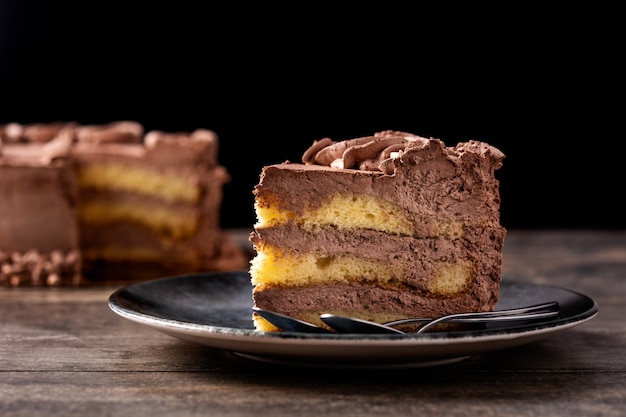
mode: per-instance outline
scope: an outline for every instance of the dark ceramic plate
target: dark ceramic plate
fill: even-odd
[[[108,305],[118,315],[176,338],[232,352],[237,355],[266,362],[318,366],[367,368],[420,367],[452,363],[477,354],[523,345],[581,324],[593,318],[598,312],[598,305],[587,296],[559,287],[512,281],[503,278],[500,297],[496,309],[520,307],[557,300],[561,308],[557,318],[539,322],[489,324],[479,330],[432,333],[417,335],[308,334],[285,332],[261,332],[254,329],[252,318],[252,288],[248,271],[186,275],[163,278],[131,285],[115,291],[109,298]]]

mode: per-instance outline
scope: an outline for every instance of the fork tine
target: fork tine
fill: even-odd
[[[436,325],[445,322],[479,322],[510,321],[534,320],[550,318],[558,316],[560,308],[557,302],[551,302],[527,307],[487,312],[464,313],[452,314],[440,317],[425,324],[413,333],[419,334],[423,333],[427,330]]]

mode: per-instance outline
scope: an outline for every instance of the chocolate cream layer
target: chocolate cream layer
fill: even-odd
[[[271,288],[255,294],[254,301],[256,306],[298,318],[325,327],[318,315],[328,313],[349,316],[377,322],[386,322],[411,317],[434,317],[461,312],[480,311],[491,311],[498,298],[498,292],[493,290],[492,286],[486,287],[479,285],[473,286],[466,292],[454,298],[438,298],[426,293],[420,293],[409,287],[384,288],[377,285],[365,283],[336,285],[322,285],[298,288],[289,287],[281,288]]]

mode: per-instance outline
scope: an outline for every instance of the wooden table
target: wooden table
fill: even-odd
[[[428,368],[367,371],[346,371],[269,366],[169,336],[120,317],[110,310],[106,301],[116,287],[73,289],[17,288],[0,290],[0,417],[19,415],[33,417],[41,415],[84,416],[191,416],[199,415],[290,416],[307,414],[319,416],[396,416],[416,415],[449,416],[471,415],[484,416],[626,416],[626,231],[509,231],[505,245],[504,278],[565,287],[593,298],[599,304],[599,315],[585,323],[524,346],[480,355],[452,364]]]

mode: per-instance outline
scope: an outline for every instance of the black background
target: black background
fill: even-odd
[[[507,157],[497,174],[501,184],[503,225],[508,228],[625,228],[623,201],[624,132],[620,122],[624,119],[621,26],[616,10],[494,8],[481,10],[448,6],[445,10],[390,9],[356,3],[354,7],[286,5],[279,6],[235,4],[228,8],[196,3],[147,2],[150,8],[141,9],[133,2],[83,2],[22,0],[0,2],[0,123],[71,121],[87,124],[136,119],[148,130],[191,131],[199,127],[213,130],[220,136],[220,161],[233,176],[224,191],[222,226],[250,228],[254,222],[252,187],[257,183],[262,166],[287,160],[297,161],[313,140],[328,137],[339,140],[391,129],[440,138],[449,146],[470,139],[485,141],[501,149]]]

